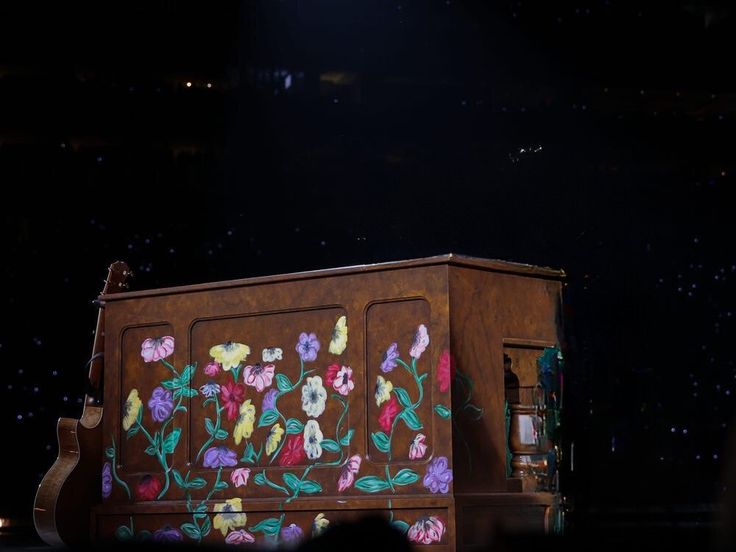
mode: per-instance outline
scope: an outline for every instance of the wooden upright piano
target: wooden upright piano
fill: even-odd
[[[561,312],[562,271],[451,254],[436,257],[154,290],[104,294],[104,411],[96,469],[85,478],[100,494],[77,515],[89,515],[89,540],[144,539],[222,544],[282,544],[319,535],[329,527],[368,514],[381,514],[418,546],[452,550],[485,546],[491,529],[555,533],[563,525],[557,474],[560,446],[558,435],[562,397]]]

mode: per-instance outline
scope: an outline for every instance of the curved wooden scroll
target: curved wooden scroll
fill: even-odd
[[[58,457],[39,485],[34,504],[34,523],[39,536],[48,544],[54,546],[72,546],[89,541],[90,508],[101,499],[101,459],[102,449],[101,436],[103,408],[102,399],[104,332],[103,305],[100,305],[97,322],[89,373],[89,389],[86,395],[81,419],[60,418],[57,425],[57,437],[59,445]],[[109,268],[102,294],[117,293],[126,287],[125,280],[131,274],[125,262],[115,262]]]

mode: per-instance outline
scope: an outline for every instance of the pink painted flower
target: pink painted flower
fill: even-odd
[[[274,376],[275,367],[274,364],[267,364],[263,365],[259,363],[254,363],[256,364],[246,366],[244,370],[244,380],[246,385],[255,387],[258,392],[262,392],[264,388],[271,386]]]
[[[227,412],[227,419],[230,421],[235,420],[239,414],[240,405],[244,402],[245,398],[246,387],[242,384],[229,381],[222,386],[221,387],[221,397],[223,406]]]
[[[332,384],[334,390],[346,397],[350,391],[354,389],[354,383],[352,377],[352,368],[347,366],[342,366],[338,372]]]
[[[225,539],[226,544],[247,544],[254,543],[255,539],[253,535],[244,529],[238,529],[230,532]]]
[[[218,362],[212,361],[205,366],[204,371],[207,376],[212,377],[216,376],[221,370],[221,366]]]
[[[445,392],[449,390],[451,378],[451,356],[449,350],[445,348],[442,352],[439,359],[437,367],[436,376],[440,392]]]
[[[409,528],[407,535],[409,541],[426,545],[435,542],[440,542],[446,529],[445,524],[439,517],[433,516],[420,518],[416,523]]]
[[[384,403],[379,414],[379,424],[382,430],[387,433],[390,432],[394,420],[399,413],[401,409],[395,396],[392,395],[389,401]]]
[[[427,449],[427,445],[425,443],[426,436],[422,433],[418,433],[415,437],[413,441],[410,446],[409,453],[409,458],[413,460],[423,458],[425,454]]]
[[[247,485],[251,470],[248,468],[239,468],[234,470],[231,474],[231,481],[236,488]]]
[[[143,341],[141,349],[141,355],[146,363],[161,360],[173,354],[175,339],[171,336],[165,336],[157,338],[148,338]]]
[[[332,386],[341,368],[340,364],[333,364],[328,366],[325,381],[327,385]]]
[[[338,480],[338,491],[342,492],[352,486],[355,480],[355,476],[358,472],[361,464],[362,459],[360,455],[353,455],[348,461],[343,468]]]
[[[415,334],[410,351],[409,355],[417,360],[425,350],[429,343],[429,337],[427,329],[424,324],[420,324]]]
[[[147,474],[140,479],[135,489],[135,494],[137,499],[143,501],[150,501],[155,500],[162,489],[162,483],[156,476]]]

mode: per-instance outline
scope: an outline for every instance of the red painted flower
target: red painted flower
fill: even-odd
[[[328,365],[326,377],[325,379],[328,386],[332,386],[341,368],[339,364],[333,364],[329,366]]]
[[[141,478],[136,487],[136,496],[139,500],[146,501],[155,500],[162,489],[162,484],[157,477],[150,475],[146,475]]]
[[[379,423],[383,431],[387,433],[390,432],[394,420],[401,410],[396,398],[393,394],[388,402],[386,402],[381,409],[379,416]]]
[[[285,444],[280,454],[278,463],[282,466],[292,466],[300,463],[305,459],[304,441],[302,433],[290,435]]]
[[[240,406],[244,401],[245,397],[246,389],[245,385],[241,383],[236,383],[229,381],[222,386],[221,387],[221,397],[223,404],[227,411],[227,419],[231,421],[238,418]]]
[[[451,356],[449,350],[445,349],[441,354],[437,366],[436,376],[440,391],[444,392],[449,391],[451,379]]]

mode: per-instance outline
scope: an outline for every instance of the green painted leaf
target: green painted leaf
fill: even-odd
[[[423,428],[422,424],[418,417],[416,413],[413,409],[406,409],[399,415],[410,429],[415,431]]]
[[[451,411],[448,408],[441,404],[437,404],[434,408],[435,412],[442,418],[445,419],[449,419],[451,415]]]
[[[321,446],[325,451],[332,452],[340,452],[340,447],[337,442],[331,439],[323,439],[321,442]]]
[[[196,363],[194,363],[185,367],[180,378],[180,386],[187,386],[190,382],[196,368]]]
[[[175,469],[172,469],[172,472],[173,478],[177,486],[181,488],[187,488],[187,486],[179,471]]]
[[[412,408],[412,402],[406,390],[400,387],[395,387],[393,391],[396,395],[400,404],[405,408]]]
[[[207,512],[208,509],[206,503],[202,502],[195,508],[195,510],[194,511],[199,513],[206,512]]]
[[[387,435],[380,431],[371,434],[371,438],[374,444],[378,450],[384,453],[387,453],[389,449],[389,440]]]
[[[201,532],[199,528],[195,524],[191,523],[185,523],[180,526],[180,528],[189,538],[197,540],[201,539]]]
[[[145,541],[150,539],[152,535],[150,531],[145,530],[141,530],[134,537],[136,541]]]
[[[254,477],[254,482],[258,485],[265,485],[266,483],[265,474],[262,472],[258,472]]]
[[[419,480],[419,475],[414,471],[410,469],[404,468],[399,471],[396,475],[392,477],[392,482],[396,485],[404,486],[409,485],[414,483]]]
[[[215,426],[212,420],[208,417],[206,417],[204,421],[205,428],[208,434],[212,436],[215,432]]]
[[[193,513],[192,517],[193,517],[194,520],[199,520],[203,519],[208,518],[208,514],[206,513]]]
[[[347,432],[340,440],[340,444],[343,446],[348,446],[350,443],[354,433],[354,429],[350,428]]]
[[[403,521],[399,520],[394,520],[396,521],[392,521],[391,525],[404,534],[407,533],[410,526],[409,524]]]
[[[115,449],[112,447],[108,447],[107,449],[106,447],[105,454],[107,458],[113,459],[115,456]]]
[[[171,390],[179,386],[178,382],[179,382],[178,378],[173,378],[175,379],[161,381],[161,385],[167,390]]]
[[[151,445],[150,445],[145,449],[145,453],[152,456],[156,456],[158,454],[158,450],[155,446]]]
[[[253,526],[249,527],[249,531],[254,532],[262,532],[267,535],[274,535],[278,533],[281,527],[281,521],[276,518],[268,518],[263,520],[257,524]]]
[[[205,487],[207,483],[205,479],[200,477],[196,478],[195,478],[188,482],[187,487],[191,489],[198,489],[203,488]],[[206,504],[205,507],[205,512],[206,510]]]
[[[286,434],[292,434],[301,433],[305,425],[296,418],[289,418],[286,423]]]
[[[258,458],[255,452],[253,445],[249,442],[246,447],[242,458],[241,459],[242,462],[253,464],[257,461]]]
[[[132,426],[131,426],[127,433],[126,437],[129,439],[136,435],[139,431],[140,429],[140,425],[136,424]]]
[[[227,430],[221,428],[214,435],[215,439],[219,440],[223,440],[227,438],[229,434]]]
[[[193,388],[188,387],[184,389],[184,395],[190,398],[198,395],[198,394],[197,390]],[[185,407],[181,407],[179,408],[184,408],[185,411],[186,409]]]
[[[175,428],[165,439],[163,443],[163,452],[166,454],[173,454],[178,443],[180,438],[181,432],[181,428]]]
[[[317,482],[312,480],[303,480],[300,485],[300,491],[306,494],[310,494],[321,493],[322,489],[321,485]]]
[[[219,491],[228,488],[228,484],[226,482],[222,481],[218,481],[214,488],[215,491]]]
[[[484,415],[484,409],[480,408],[473,404],[466,404],[463,410],[468,412],[470,416],[474,421],[478,421]]]
[[[287,392],[291,390],[293,386],[287,376],[283,374],[276,374],[275,378],[276,380],[278,389],[283,392]]]
[[[237,383],[239,376],[241,368],[240,363],[239,365],[231,369],[231,372],[233,376],[233,380]]]
[[[115,532],[115,536],[117,540],[125,541],[129,540],[133,538],[133,534],[131,530],[128,526],[122,526],[118,527]]]
[[[423,381],[423,380],[427,378],[428,374],[429,373],[423,373],[425,374],[421,374],[418,378],[419,383],[421,384]]]
[[[204,537],[208,535],[210,533],[211,529],[211,521],[209,517],[210,516],[206,516],[202,524],[201,531],[202,536]]]
[[[362,491],[370,493],[375,493],[390,488],[389,483],[384,479],[374,476],[366,476],[356,480],[355,487]]]
[[[258,427],[262,427],[272,425],[279,417],[278,412],[274,409],[268,409],[263,412],[259,418]]]
[[[287,472],[282,475],[283,482],[293,491],[295,491],[299,485],[299,478],[292,473]]]

